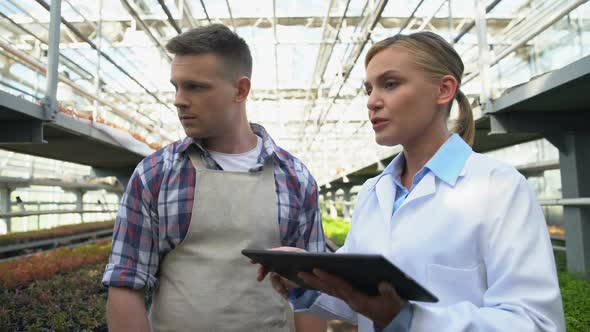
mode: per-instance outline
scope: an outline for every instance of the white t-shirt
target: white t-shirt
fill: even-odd
[[[247,172],[252,168],[257,165],[258,158],[262,150],[263,144],[261,137],[257,136],[257,144],[255,148],[247,152],[238,154],[230,154],[219,152],[213,151],[209,151],[211,156],[221,167],[224,171],[228,171]]]

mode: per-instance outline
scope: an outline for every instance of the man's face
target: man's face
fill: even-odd
[[[199,139],[209,139],[219,137],[230,128],[235,119],[239,114],[239,108],[235,100],[237,89],[236,85],[223,73],[221,60],[215,54],[207,53],[196,55],[175,55],[171,65],[171,82],[176,89],[175,100],[174,104],[177,108],[179,118],[187,136]]]

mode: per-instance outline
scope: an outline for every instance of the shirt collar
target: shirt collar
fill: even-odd
[[[442,146],[437,151],[432,158],[428,161],[424,167],[429,169],[434,175],[453,187],[454,186],[463,169],[466,162],[472,152],[471,147],[457,134],[452,134]]]
[[[466,162],[472,152],[471,147],[463,141],[463,139],[457,134],[452,134],[418,173],[422,178],[429,170],[437,177],[448,184],[454,186],[463,169]],[[376,183],[384,176],[390,175],[393,181],[397,186],[402,187],[400,178],[405,162],[405,158],[402,151],[396,156],[378,177]]]
[[[277,156],[281,160],[285,162],[287,157],[277,145],[271,137],[263,126],[255,123],[250,123],[250,127],[256,135],[262,138],[263,143],[263,147],[261,153],[258,158],[258,163],[263,164],[266,159],[273,155]],[[184,153],[189,147],[194,145],[201,151],[207,155],[208,151],[204,148],[200,139],[190,138],[192,137],[186,137],[181,141],[177,150],[177,153]]]

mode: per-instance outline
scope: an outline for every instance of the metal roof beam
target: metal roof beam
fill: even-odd
[[[166,51],[164,46],[161,41],[162,36],[158,36],[161,38],[156,38],[152,33],[148,26],[140,17],[138,13],[138,8],[133,8],[136,6],[131,4],[128,0],[121,0],[121,2],[128,12],[135,20],[138,25],[146,34],[158,48],[164,59],[165,59],[169,62],[171,61],[171,57]]]
[[[278,25],[291,26],[299,26],[309,28],[323,28],[323,24],[325,17],[313,16],[306,17],[277,17],[276,21]],[[237,28],[240,27],[255,26],[262,29],[273,29],[273,22],[265,17],[248,17],[246,18],[234,18],[234,23]],[[398,16],[400,17],[382,17],[379,21],[379,28],[388,29],[399,28],[408,17]],[[150,14],[138,16],[147,24],[163,27],[169,25],[167,16]],[[494,31],[499,31],[507,26],[511,22],[512,18],[487,18],[488,26]],[[430,23],[437,29],[447,29],[449,25],[448,18],[440,17],[433,17]],[[362,22],[363,16],[346,16],[344,19],[346,26],[351,27],[359,26]],[[129,25],[131,21],[127,19],[120,19],[116,20],[108,19],[103,20],[103,24],[122,24]],[[337,27],[342,17],[336,15],[328,18],[327,23],[330,27]],[[472,17],[453,17],[454,28],[461,27],[461,20],[472,20]],[[93,21],[86,23],[82,20],[75,20],[73,19],[68,22],[81,29],[82,25],[92,25]],[[209,24],[208,19],[193,19],[195,26]],[[215,20],[227,26],[231,26],[231,20],[228,18],[216,18]],[[34,23],[24,22],[18,22],[19,20],[14,18],[19,24],[25,27]],[[41,23],[47,24],[48,22],[41,21]],[[188,13],[184,13],[188,18]]]
[[[361,54],[365,46],[370,39],[372,31],[378,22],[384,9],[388,2],[388,0],[380,0],[374,3],[373,2],[373,7],[369,9],[368,15],[364,21],[359,34],[359,43],[354,44],[344,61],[342,77],[343,77],[337,92],[332,100],[334,102],[338,97],[354,66]],[[318,116],[318,123],[316,131],[303,145],[308,147],[309,150],[314,142],[323,122],[332,108],[333,107],[329,106]]]

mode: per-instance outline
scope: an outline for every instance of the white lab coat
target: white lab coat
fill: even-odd
[[[351,229],[344,245],[338,252],[382,254],[438,297],[440,302],[433,304],[412,301],[413,313],[410,331],[565,331],[562,304],[552,249],[542,210],[526,181],[514,168],[480,154],[471,153],[453,187],[430,172],[422,179],[392,216],[395,189],[390,175],[386,174],[368,180],[360,191],[354,212]],[[323,293],[310,308],[311,312],[322,313],[325,318],[340,318],[358,324],[360,331],[373,331],[373,323],[365,317],[352,311],[345,303]]]

